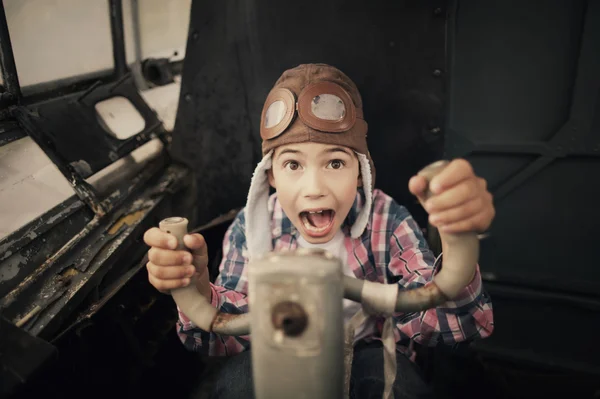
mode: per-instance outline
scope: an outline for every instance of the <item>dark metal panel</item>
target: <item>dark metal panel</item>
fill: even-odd
[[[197,173],[198,197],[202,199],[200,221],[205,222],[217,215],[244,205],[252,172],[260,157],[259,118],[266,95],[283,71],[302,63],[322,62],[336,65],[355,81],[363,97],[365,116],[369,126],[368,142],[377,170],[377,186],[408,206],[422,224],[426,216],[406,188],[412,174],[427,163],[441,157],[445,66],[445,1],[302,1],[234,1],[220,2],[197,0],[192,5],[189,34],[183,71],[181,97],[173,139],[173,151],[178,159],[188,164]]]
[[[18,125],[15,121],[2,121],[0,124],[0,147],[11,142],[19,139],[26,136],[26,134]]]
[[[20,385],[31,377],[40,368],[46,365],[52,360],[56,360],[57,354],[56,348],[47,342],[32,336],[16,327],[3,317],[0,317],[0,397],[9,397],[17,392]]]
[[[600,375],[600,364],[598,360],[600,353],[600,347],[594,343],[596,336],[590,332],[600,331],[600,302],[597,298],[576,296],[548,291],[532,290],[487,282],[486,286],[494,302],[494,314],[497,321],[494,334],[488,339],[475,342],[473,346],[483,354],[499,359],[534,365],[548,369],[568,369],[583,373]]]
[[[600,131],[593,128],[600,90],[600,52],[600,2],[554,0],[541,7],[532,2],[504,1],[481,2],[459,0],[450,30],[451,68],[447,123],[447,151],[450,156],[468,156],[479,173],[487,178],[494,194],[498,213],[489,238],[483,242],[482,265],[489,278],[499,281],[594,294],[600,291],[600,270],[589,266],[595,263],[591,252],[600,211],[596,204],[600,191],[594,181],[600,178],[600,165],[597,158],[600,147]]]
[[[474,347],[486,358],[553,369],[567,369],[598,374],[598,352],[594,336],[580,332],[599,330],[598,313],[600,309],[600,273],[594,251],[598,234],[600,186],[600,129],[595,124],[600,116],[600,51],[600,0],[552,0],[543,3],[502,0],[486,1],[456,0],[448,32],[450,70],[447,109],[446,152],[451,157],[467,156],[478,173],[487,179],[494,195],[497,215],[487,238],[482,241],[480,264],[486,288],[494,304],[495,331],[491,338],[474,343]]]

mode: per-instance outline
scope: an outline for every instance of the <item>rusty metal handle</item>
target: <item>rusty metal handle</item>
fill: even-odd
[[[249,314],[238,314],[234,315],[221,313],[216,308],[212,306],[208,299],[199,292],[196,287],[197,275],[195,274],[191,279],[189,285],[185,287],[171,290],[171,294],[179,309],[199,328],[206,331],[226,335],[244,335],[248,334],[250,329]],[[181,217],[171,217],[163,220],[158,224],[161,231],[169,233],[175,236],[177,240],[179,250],[186,250],[183,240],[188,231],[188,219]]]
[[[420,311],[433,308],[456,297],[471,281],[475,273],[479,255],[479,243],[476,233],[446,233],[440,232],[441,239],[447,244],[446,251],[443,255],[443,266],[433,279],[433,284],[410,290],[394,291],[390,285],[360,280],[346,276],[344,278],[344,297],[367,305],[376,312],[390,313],[389,301],[390,297],[397,297],[392,311],[399,312],[409,312]],[[429,182],[448,165],[448,161],[439,161],[425,167],[418,174]],[[428,188],[421,203],[430,197],[431,193]]]

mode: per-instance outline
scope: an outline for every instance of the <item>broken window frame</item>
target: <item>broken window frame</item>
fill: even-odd
[[[69,310],[65,304],[79,303],[89,290],[100,283],[109,284],[103,276],[112,268],[113,259],[120,258],[119,250],[138,254],[126,258],[138,264],[121,277],[116,269],[119,284],[130,278],[145,262],[135,260],[144,248],[138,245],[140,228],[152,224],[157,212],[162,214],[165,201],[168,209],[172,195],[186,186],[182,183],[190,178],[186,167],[171,165],[167,149],[171,136],[137,91],[125,61],[122,0],[110,0],[110,15],[114,58],[114,69],[102,75],[84,78],[80,77],[36,85],[36,92],[22,91],[19,85],[8,29],[0,32],[2,45],[0,54],[2,71],[11,71],[14,79],[9,96],[3,96],[0,106],[0,146],[28,135],[35,141],[73,186],[77,193],[0,240],[0,261],[11,260],[10,255],[23,253],[35,246],[35,259],[28,256],[20,277],[24,272],[26,278],[9,278],[10,286],[0,302],[0,307],[6,316],[30,334],[50,336],[55,333],[60,321]],[[55,147],[43,138],[48,126],[32,122],[27,107],[88,97],[89,103],[82,108],[95,110],[93,103],[107,94],[118,96],[123,91],[127,92],[126,98],[136,97],[138,101],[132,101],[147,123],[144,131],[132,137],[127,154],[153,140],[160,140],[163,145],[159,154],[116,184],[111,184],[108,192],[93,186],[61,157]],[[64,288],[55,284],[56,277],[69,270],[84,274],[83,284],[73,288],[78,294],[78,300],[62,296]],[[22,310],[29,311],[43,297],[40,285],[51,290],[58,299],[53,306],[60,309],[60,313],[50,312],[30,318]],[[0,25],[7,27],[3,4],[0,0]],[[180,72],[183,61],[168,64],[172,71]],[[132,225],[119,223],[131,215],[139,215]],[[83,255],[77,255],[76,264],[68,264],[82,246],[87,249]],[[113,162],[95,172],[103,172],[116,165],[117,157]],[[152,113],[151,120],[158,123],[148,123],[148,113]],[[90,119],[87,114],[87,121],[93,125]],[[110,289],[110,295],[117,291]]]
[[[122,0],[109,0],[112,43],[113,47],[114,69],[109,71],[103,71],[86,76],[80,76],[36,85],[24,94],[20,86],[3,2],[0,0],[0,67],[4,79],[6,91],[0,95],[0,146],[30,135],[72,185],[76,195],[72,196],[0,240],[0,247],[4,250],[0,260],[22,248],[31,236],[39,236],[76,212],[85,204],[92,210],[94,216],[100,218],[117,206],[131,193],[141,186],[157,169],[143,170],[129,182],[127,189],[117,190],[111,195],[105,195],[88,183],[83,176],[71,167],[52,146],[48,144],[38,126],[29,125],[26,114],[21,107],[68,95],[72,93],[80,93],[78,100],[102,90],[118,93],[120,87],[132,78],[126,60]],[[121,155],[129,154],[134,150],[156,138],[161,139],[165,148],[169,141],[168,134],[161,126],[160,121],[155,120],[153,125],[147,126],[143,131],[126,140],[128,144]],[[173,67],[175,71],[180,71],[182,62],[176,62]],[[95,172],[111,167],[117,159],[112,162]],[[140,97],[135,105],[139,105],[144,100]],[[163,149],[161,156],[166,161],[166,155]],[[150,108],[146,107],[146,116]],[[14,120],[16,116],[20,123]]]

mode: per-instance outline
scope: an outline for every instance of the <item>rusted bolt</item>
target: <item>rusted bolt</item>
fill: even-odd
[[[308,317],[305,311],[301,305],[295,302],[289,301],[284,301],[275,305],[272,310],[272,322],[275,329],[282,330],[285,335],[294,337],[303,333],[308,324]]]

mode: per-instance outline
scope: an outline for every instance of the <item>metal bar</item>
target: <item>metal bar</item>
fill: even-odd
[[[538,158],[533,162],[528,165],[516,174],[512,176],[498,187],[492,191],[494,195],[494,200],[498,201],[505,197],[515,189],[523,184],[527,180],[535,175],[547,166],[553,162],[557,158],[543,156]]]
[[[78,197],[98,216],[102,216],[110,210],[106,205],[99,200],[96,190],[89,184],[75,171],[73,167],[66,162],[59,153],[54,150],[47,142],[44,138],[50,136],[45,132],[40,131],[41,128],[34,124],[28,111],[18,106],[13,113],[19,122],[23,129],[40,147],[48,156],[70,183]]]
[[[123,13],[122,0],[109,0],[111,28],[113,47],[113,52],[115,72],[118,79],[127,73],[127,68],[125,48],[124,28],[123,23]]]
[[[3,2],[0,0],[0,66],[5,86],[9,100],[16,102],[21,98],[21,91],[13,52]]]
[[[20,128],[16,122],[12,121],[8,121],[4,122],[0,122],[0,146],[4,145],[22,138],[27,136],[25,132]]]
[[[19,251],[26,245],[31,242],[31,237],[38,237],[45,233],[84,206],[83,202],[76,196],[74,195],[63,202],[4,238],[0,240],[0,262]]]
[[[131,0],[132,18],[132,27],[134,38],[135,59],[132,67],[134,80],[139,90],[145,90],[149,88],[142,74],[142,52],[141,41],[140,8],[139,0]]]

